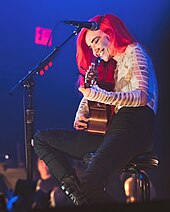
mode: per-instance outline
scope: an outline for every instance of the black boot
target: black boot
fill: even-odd
[[[60,186],[61,188],[68,197],[70,198],[74,205],[78,206],[87,205],[88,205],[87,202],[82,194],[80,190],[80,183],[78,179],[78,178],[73,175],[69,175],[71,176],[67,176],[63,178],[61,182],[61,186]]]

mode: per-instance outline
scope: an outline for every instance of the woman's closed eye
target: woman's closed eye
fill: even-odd
[[[95,40],[95,44],[97,44],[100,38],[98,38]]]
[[[100,39],[100,37],[96,37],[90,42],[93,44],[97,44]],[[91,50],[92,50],[92,46],[90,45],[87,47]]]
[[[91,42],[92,43],[93,43],[97,44],[100,38],[100,36],[98,36],[94,38]]]

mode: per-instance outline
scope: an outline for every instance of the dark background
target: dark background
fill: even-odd
[[[23,88],[21,85],[16,92],[11,96],[9,92],[14,85],[27,74],[29,70],[35,67],[45,47],[34,43],[35,29],[38,26],[52,29],[57,22],[63,20],[75,20],[86,21],[93,16],[99,14],[112,13],[118,15],[126,24],[133,35],[146,46],[150,53],[154,63],[159,85],[159,103],[155,131],[155,151],[158,155],[160,159],[160,165],[158,169],[153,170],[151,174],[158,199],[169,198],[170,186],[169,150],[170,146],[169,141],[169,112],[168,108],[169,96],[169,64],[170,58],[169,54],[170,44],[170,28],[169,0],[144,0],[140,1],[130,0],[118,1],[114,0],[110,1],[84,0],[85,1],[75,0],[64,0],[60,1],[48,0],[25,1],[21,0],[9,0],[0,2],[0,99],[0,155],[9,154],[8,166],[12,166],[16,167],[23,161],[25,164],[24,129],[23,104]],[[53,67],[42,76],[35,76],[34,101],[34,107],[36,114],[35,129],[57,127],[72,128],[73,119],[81,96],[76,87],[77,74],[78,72],[75,59],[75,36],[64,47],[57,56],[53,62]],[[53,36],[53,46],[47,48],[46,55],[53,51],[54,46],[58,46],[63,41],[73,32],[74,27],[68,25],[60,24],[56,27]],[[4,161],[3,156],[0,156],[0,162]]]

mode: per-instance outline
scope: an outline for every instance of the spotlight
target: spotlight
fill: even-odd
[[[7,153],[4,157],[7,161],[10,157]]]
[[[0,159],[3,159],[8,160],[10,158],[9,154],[0,154]]]

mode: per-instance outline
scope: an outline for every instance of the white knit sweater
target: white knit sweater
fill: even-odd
[[[158,92],[157,81],[153,65],[151,60],[147,52],[143,49],[139,43],[134,43],[127,46],[125,52],[117,55],[113,59],[117,61],[117,65],[114,76],[115,88],[113,92],[109,92],[102,89],[95,85],[90,88],[90,93],[87,98],[83,97],[79,105],[78,110],[76,114],[76,119],[81,115],[88,116],[89,111],[88,104],[88,100],[107,104],[115,106],[115,113],[122,107],[135,107],[143,105],[142,96],[143,91],[147,96],[147,105],[156,113],[158,101]]]

